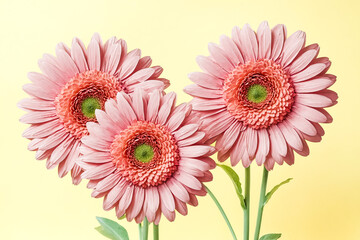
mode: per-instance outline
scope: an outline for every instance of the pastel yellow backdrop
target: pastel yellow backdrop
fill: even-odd
[[[269,187],[289,177],[294,177],[293,181],[279,190],[265,208],[262,233],[281,232],[284,240],[301,240],[338,239],[355,240],[360,239],[360,180],[359,174],[360,160],[358,156],[360,131],[358,125],[360,114],[359,94],[360,84],[359,74],[360,60],[360,5],[358,1],[290,0],[216,1],[210,0],[168,1],[94,1],[0,0],[0,69],[1,93],[0,98],[1,120],[0,215],[0,239],[46,239],[105,239],[93,229],[98,225],[94,216],[101,216],[115,219],[114,211],[106,212],[102,210],[102,200],[91,198],[85,181],[79,186],[73,186],[69,176],[59,180],[56,170],[46,171],[45,162],[34,160],[34,152],[26,151],[28,141],[20,136],[27,126],[17,121],[25,113],[16,107],[16,103],[27,95],[20,88],[29,81],[25,75],[30,71],[39,71],[37,60],[45,53],[54,54],[55,45],[61,40],[70,45],[72,37],[76,36],[88,43],[94,32],[99,32],[104,40],[114,35],[126,40],[130,49],[140,48],[143,55],[151,55],[154,64],[163,66],[165,70],[163,76],[171,80],[169,91],[177,91],[179,103],[191,99],[181,90],[190,83],[187,77],[188,72],[200,70],[195,61],[196,55],[208,55],[207,42],[217,42],[221,34],[230,35],[233,26],[249,23],[255,30],[261,21],[268,20],[271,26],[281,23],[287,24],[289,34],[300,29],[307,33],[307,43],[319,43],[321,47],[320,56],[328,56],[333,62],[330,72],[338,76],[338,82],[331,88],[339,93],[339,104],[329,110],[334,118],[334,123],[324,126],[326,133],[321,143],[310,144],[311,154],[306,158],[297,156],[295,166],[276,167],[269,175]],[[178,216],[173,224],[163,219],[160,225],[161,239],[212,239],[217,240],[232,239],[228,229],[209,196],[200,198],[198,208],[190,207],[188,217]],[[230,181],[221,170],[215,169],[213,182],[208,184],[223,205],[240,239],[242,238],[242,212]],[[260,184],[261,168],[252,164],[252,197],[251,228],[253,233]],[[121,222],[129,231],[131,239],[137,239],[137,224]],[[237,170],[244,179],[243,169],[238,165]]]

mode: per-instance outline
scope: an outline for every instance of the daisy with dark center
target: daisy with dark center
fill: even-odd
[[[90,135],[82,137],[83,146],[80,150],[83,154],[79,163],[84,170],[82,177],[90,180],[89,187],[93,189],[92,197],[104,197],[103,207],[106,211],[115,207],[117,218],[125,214],[128,221],[135,220],[138,224],[144,220],[158,224],[162,214],[170,221],[175,220],[175,210],[183,215],[187,215],[187,203],[194,206],[198,204],[196,196],[202,196],[206,194],[206,190],[202,182],[212,181],[212,175],[209,170],[215,167],[215,163],[209,156],[213,154],[215,149],[211,146],[200,143],[206,134],[198,130],[199,122],[192,113],[191,105],[183,104],[175,107],[175,93],[164,94],[159,91],[148,93],[141,90],[136,90],[132,97],[123,92],[117,94],[116,100],[111,99],[106,102],[104,111],[96,109],[95,113],[98,123],[88,122],[87,127]]]
[[[56,57],[46,54],[39,62],[39,66],[43,73],[29,73],[29,78],[34,83],[25,85],[24,90],[33,98],[21,100],[19,106],[30,112],[22,117],[21,121],[32,125],[24,132],[23,136],[30,139],[29,150],[37,151],[36,158],[40,160],[47,159],[47,168],[58,166],[59,176],[63,177],[71,170],[74,185],[81,181],[80,175],[82,171],[76,162],[80,155],[79,148],[82,144],[80,139],[89,133],[86,127],[86,122],[97,122],[95,115],[95,109],[104,109],[106,100],[116,97],[117,93],[121,91],[131,94],[135,88],[142,88],[146,90],[165,89],[169,84],[168,80],[159,77],[163,69],[159,66],[151,67],[151,57],[142,57],[139,49],[128,52],[126,42],[121,39],[112,38],[103,44],[98,34],[95,34],[87,48],[79,39],[74,39],[71,49],[61,43],[56,47]]]

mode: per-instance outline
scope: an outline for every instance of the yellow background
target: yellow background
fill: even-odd
[[[163,66],[165,70],[163,76],[171,80],[170,90],[177,90],[179,103],[191,99],[180,90],[191,82],[187,79],[187,73],[199,70],[194,58],[199,54],[208,55],[207,42],[217,42],[221,34],[230,35],[233,26],[249,23],[255,30],[261,21],[268,20],[271,27],[279,23],[287,24],[288,34],[300,29],[307,32],[307,44],[318,42],[321,47],[320,56],[328,56],[333,62],[330,72],[338,76],[338,82],[331,88],[339,93],[339,104],[329,110],[334,118],[334,123],[324,126],[326,133],[321,143],[310,144],[311,154],[306,158],[297,156],[295,166],[276,167],[269,175],[269,187],[289,177],[294,177],[293,181],[279,190],[265,208],[262,233],[281,232],[284,240],[349,240],[360,240],[360,189],[359,126],[360,110],[359,97],[360,81],[359,77],[360,59],[360,5],[358,1],[288,0],[216,1],[212,0],[190,1],[96,1],[0,0],[0,117],[1,151],[0,180],[0,239],[34,239],[38,240],[61,239],[105,239],[93,229],[97,224],[95,216],[114,218],[114,211],[106,212],[102,210],[102,200],[90,198],[90,190],[85,187],[85,181],[79,186],[73,186],[69,176],[59,180],[56,170],[47,171],[44,162],[35,160],[34,153],[26,150],[29,141],[20,136],[27,126],[17,121],[25,113],[16,107],[16,103],[27,95],[20,88],[29,81],[25,75],[30,71],[39,71],[37,60],[45,53],[54,54],[55,45],[61,41],[70,44],[73,36],[77,36],[87,44],[94,32],[99,32],[104,40],[114,35],[126,40],[130,49],[140,48],[143,55],[151,55],[154,64]],[[209,196],[200,198],[198,208],[190,207],[188,217],[177,216],[175,223],[170,223],[163,219],[160,225],[161,239],[204,239],[213,240],[232,239],[228,229]],[[213,170],[215,182],[208,184],[223,205],[240,239],[242,238],[242,213],[230,181],[220,169]],[[252,201],[251,228],[253,233],[260,184],[261,168],[252,165]],[[137,227],[135,223],[124,222],[122,223],[129,231],[131,239],[137,239]],[[244,178],[243,169],[237,167],[240,177]]]

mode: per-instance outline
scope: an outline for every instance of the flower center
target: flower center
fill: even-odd
[[[153,159],[154,155],[154,151],[152,147],[150,145],[146,144],[140,144],[135,148],[134,155],[137,160],[144,163],[148,163],[149,162]]]
[[[266,128],[283,120],[290,111],[294,101],[295,93],[293,84],[287,72],[278,64],[271,60],[263,59],[255,61],[250,61],[244,64],[237,66],[227,77],[224,82],[223,95],[228,110],[233,117],[247,126],[256,129]]]
[[[91,97],[90,97],[83,100],[81,106],[81,110],[84,116],[88,118],[95,118],[95,110],[97,109],[101,109],[101,104],[99,100],[99,99]]]
[[[143,188],[147,188],[153,186],[157,186],[165,182],[177,169],[180,157],[178,145],[174,137],[166,127],[155,123],[143,121],[137,121],[115,136],[110,148],[110,153],[113,161],[121,175],[133,184]]]
[[[56,111],[60,121],[69,132],[76,138],[80,138],[83,136],[88,134],[86,127],[86,123],[90,121],[96,122],[95,111],[97,109],[103,109],[107,99],[116,97],[117,92],[122,90],[121,82],[113,75],[103,72],[95,70],[91,70],[77,74],[68,81],[56,98],[54,102],[56,107]]]
[[[267,92],[266,87],[263,86],[259,84],[255,84],[251,86],[250,86],[249,90],[248,88],[247,99],[250,101],[254,103],[260,103],[264,101],[267,97]]]

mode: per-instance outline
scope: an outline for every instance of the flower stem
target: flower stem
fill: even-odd
[[[139,236],[139,240],[142,240],[142,224],[140,223],[138,224]]]
[[[244,240],[249,240],[249,226],[250,208],[250,166],[247,168],[245,168],[245,199],[246,207],[244,210]]]
[[[268,177],[268,172],[266,168],[264,167],[262,179],[262,183],[261,187],[259,204],[257,220],[256,227],[255,231],[254,240],[258,240],[259,239],[261,223],[262,219],[263,212],[265,200],[266,189]]]
[[[238,240],[237,239],[236,235],[227,216],[222,207],[214,195],[210,190],[209,188],[205,186],[206,189],[208,193],[212,199],[215,203],[223,217],[231,233],[234,240]]]
[[[146,217],[145,217],[143,221],[142,232],[142,240],[148,240],[148,227],[149,223]]]
[[[159,225],[153,224],[153,240],[159,240]]]

